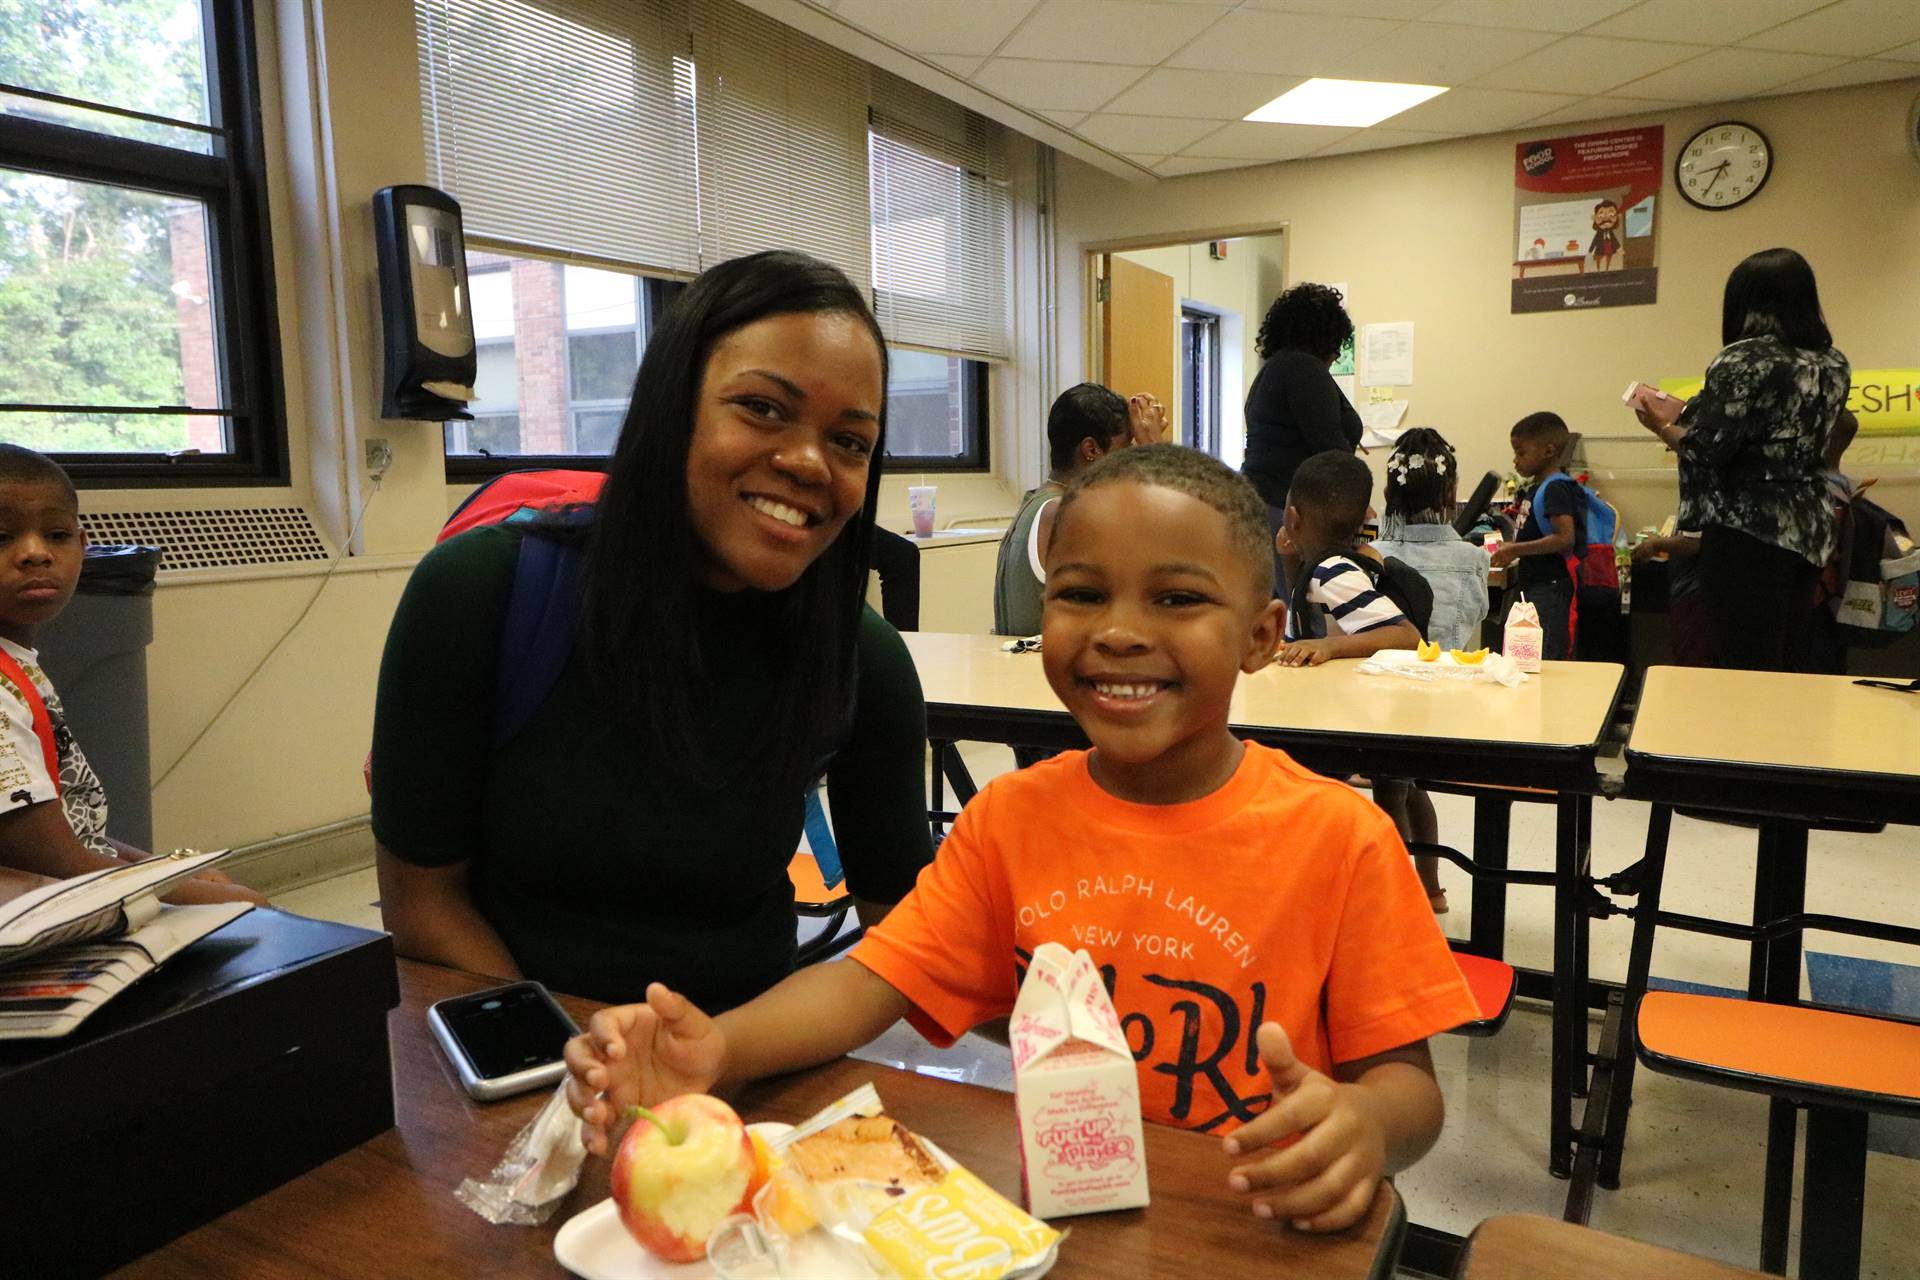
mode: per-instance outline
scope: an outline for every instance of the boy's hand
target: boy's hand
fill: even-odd
[[[1516,544],[1509,542],[1504,542],[1490,554],[1490,567],[1497,569],[1504,568],[1510,565],[1520,557]]]
[[[177,883],[162,895],[161,901],[173,905],[194,905],[235,902],[246,902],[257,907],[270,906],[269,900],[257,891],[234,882],[224,874],[210,870]]]
[[[589,1152],[607,1155],[610,1135],[628,1106],[648,1106],[679,1094],[707,1092],[719,1077],[725,1056],[725,1035],[708,1015],[659,982],[648,986],[645,1003],[610,1007],[595,1013],[586,1033],[569,1040],[563,1054],[570,1074],[567,1088],[568,1104],[583,1121],[583,1140]]]
[[[1233,1168],[1228,1179],[1234,1191],[1253,1195],[1253,1213],[1260,1218],[1278,1218],[1303,1231],[1339,1231],[1364,1219],[1386,1164],[1386,1133],[1363,1085],[1339,1083],[1297,1060],[1284,1029],[1271,1021],[1258,1027],[1257,1046],[1273,1086],[1271,1107],[1224,1141],[1228,1156],[1258,1151],[1258,1158]],[[1269,1150],[1274,1143],[1298,1134],[1298,1139],[1282,1151]]]
[[[1288,642],[1275,654],[1275,662],[1282,666],[1292,667],[1322,665],[1332,657],[1330,641],[1326,639],[1305,639]]]

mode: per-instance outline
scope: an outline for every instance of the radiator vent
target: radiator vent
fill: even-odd
[[[301,507],[246,507],[238,508],[162,511],[86,512],[81,517],[90,542],[147,545],[163,549],[162,571],[173,571],[330,561],[331,554],[306,510]]]

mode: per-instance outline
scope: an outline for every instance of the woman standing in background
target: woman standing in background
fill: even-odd
[[[1723,297],[1722,350],[1707,367],[1704,389],[1684,404],[1641,388],[1632,403],[1639,420],[1679,454],[1680,527],[1701,530],[1698,563],[1707,621],[1718,666],[1772,671],[1805,669],[1812,631],[1815,581],[1835,545],[1835,519],[1824,476],[1823,447],[1848,394],[1850,371],[1847,358],[1833,346],[1810,265],[1795,250],[1776,248],[1753,254],[1733,268]]]
[[[1355,330],[1339,291],[1323,284],[1301,283],[1282,292],[1268,308],[1255,342],[1262,362],[1246,401],[1247,447],[1242,470],[1267,504],[1271,532],[1279,530],[1294,472],[1308,456],[1330,450],[1352,452],[1360,444],[1363,423],[1334,380],[1329,369]],[[1285,599],[1287,589],[1278,554],[1275,558],[1275,595]]]

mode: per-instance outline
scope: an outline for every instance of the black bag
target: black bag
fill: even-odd
[[[1420,572],[1394,556],[1384,556],[1379,564],[1363,553],[1330,552],[1303,568],[1291,594],[1288,610],[1300,619],[1315,618],[1324,636],[1324,621],[1308,610],[1307,594],[1314,570],[1334,558],[1345,558],[1359,566],[1376,588],[1408,618],[1424,638],[1428,632],[1434,601],[1431,586]]]

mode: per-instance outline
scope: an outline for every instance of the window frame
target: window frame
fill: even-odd
[[[960,360],[963,366],[962,403],[970,446],[962,455],[920,455],[885,453],[882,460],[883,470],[889,472],[967,473],[989,471],[991,466],[989,394],[989,362],[950,353],[933,353]]]
[[[217,301],[215,327],[224,406],[166,406],[228,419],[233,451],[219,456],[141,452],[54,452],[78,488],[287,485],[290,478],[285,399],[270,233],[256,28],[249,0],[200,0],[213,148],[205,154],[44,121],[0,115],[0,167],[193,200],[205,208],[209,285]],[[29,411],[157,412],[144,406],[35,405],[0,411],[0,432],[5,430],[10,413]],[[145,113],[23,89],[24,96],[82,106],[95,113],[149,120]]]
[[[444,453],[444,475],[448,484],[479,483],[509,472],[545,469],[606,471],[611,454],[536,454],[520,453],[496,456]],[[660,317],[685,286],[685,281],[633,272],[640,294],[641,328],[650,337]],[[572,352],[565,351],[567,400],[565,408],[570,440],[576,437],[575,413],[616,402],[576,401],[573,396]],[[470,243],[468,249],[525,257],[524,252],[482,243]],[[582,335],[618,331],[611,328],[579,331]],[[563,336],[569,339],[575,334],[564,329],[564,307],[562,315]],[[642,356],[646,345],[636,337]]]

